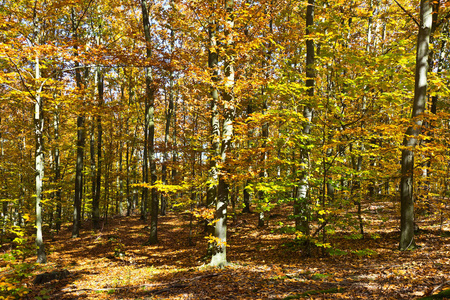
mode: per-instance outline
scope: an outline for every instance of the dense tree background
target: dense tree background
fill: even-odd
[[[71,222],[72,237],[78,237],[83,224],[92,223],[92,229],[99,233],[112,216],[138,214],[150,227],[150,234],[141,242],[158,243],[158,215],[164,216],[169,210],[184,211],[204,223],[212,265],[226,266],[226,223],[242,211],[258,213],[259,227],[267,225],[269,212],[276,207],[290,206],[282,227],[303,245],[302,255],[313,256],[312,248],[320,248],[323,254],[333,248],[329,240],[339,230],[367,236],[363,205],[391,204],[402,219],[402,250],[415,247],[412,221],[418,223],[424,215],[434,214],[441,229],[448,215],[450,156],[448,148],[450,136],[448,53],[450,3],[443,0],[404,1],[368,0],[263,1],[98,0],[0,0],[0,163],[1,235],[2,245],[12,235],[27,239],[26,228],[36,225],[37,262],[45,262],[45,237]],[[416,66],[423,43],[427,43],[426,57],[421,56],[426,87],[419,83]]]

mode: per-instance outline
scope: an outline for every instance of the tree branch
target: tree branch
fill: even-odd
[[[442,26],[442,23],[450,18],[450,12],[448,13],[447,14],[447,15],[442,18],[439,22],[439,23],[436,24],[436,28],[438,28],[441,24]]]
[[[36,97],[35,96],[26,84],[24,79],[18,67],[15,63],[7,53],[5,53],[8,58],[8,59],[14,66],[19,76],[22,83],[26,90],[32,98],[33,99],[36,101]]]
[[[91,5],[93,1],[94,0],[90,0],[90,1],[87,6],[82,15],[78,21],[75,27],[74,26],[74,31],[77,30],[82,20],[86,14]]]
[[[436,292],[441,289],[446,285],[450,284],[450,281],[446,281],[441,284],[437,286],[427,293],[424,295],[432,295]]]
[[[399,7],[417,24],[417,26],[420,27],[420,25],[418,21],[404,8],[403,7],[397,0],[394,0]]]

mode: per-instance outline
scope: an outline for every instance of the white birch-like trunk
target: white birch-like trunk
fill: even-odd
[[[42,195],[43,187],[44,169],[45,165],[44,161],[43,134],[44,122],[42,105],[44,104],[41,95],[42,89],[40,81],[41,77],[40,68],[39,52],[38,52],[35,59],[35,79],[38,85],[35,97],[35,112],[34,116],[35,132],[36,141],[35,162],[36,175],[35,176],[36,198],[36,236],[37,258],[37,263],[45,263],[47,262],[43,239],[42,224]]]

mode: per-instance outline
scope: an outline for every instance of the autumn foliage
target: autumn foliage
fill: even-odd
[[[66,281],[76,281],[93,271],[83,264],[107,268],[130,276],[97,276],[98,286],[81,286],[84,292],[128,297],[124,289],[133,289],[131,298],[144,296],[136,290],[146,288],[156,295],[184,297],[170,292],[236,274],[251,279],[259,272],[269,272],[254,288],[246,278],[244,298],[272,298],[274,286],[281,291],[275,297],[313,297],[312,291],[335,293],[349,299],[371,295],[407,298],[424,295],[447,278],[420,273],[414,253],[403,254],[393,251],[399,238],[401,208],[402,152],[412,150],[412,208],[417,237],[402,250],[420,247],[418,257],[423,258],[426,252],[445,254],[446,249],[429,248],[445,242],[448,227],[450,115],[449,110],[449,2],[442,0],[393,1],[377,0],[212,1],[174,0],[3,0],[0,5],[0,240],[3,258],[0,271],[0,298],[41,297],[77,293],[67,287],[39,295],[37,288],[27,285],[38,271],[64,267],[72,273]],[[423,111],[411,118],[418,88],[416,56],[423,10],[428,4],[432,11]],[[196,268],[227,250],[216,266],[231,268],[223,271],[200,271]],[[445,258],[435,257],[420,268],[445,272]],[[397,255],[407,265],[384,268],[390,255]],[[350,280],[375,280],[374,287],[354,288]],[[215,297],[224,291],[217,287],[217,293],[202,294],[196,290],[193,297]],[[169,239],[183,231],[181,247]],[[35,265],[32,257],[37,253],[39,264],[49,260],[48,267]],[[322,266],[321,257],[336,265],[332,268]],[[305,258],[299,268],[290,256]],[[338,263],[342,254],[352,270]],[[70,248],[70,231],[79,248]],[[414,275],[428,283],[415,286]],[[193,259],[183,262],[178,250]],[[370,263],[371,270],[355,271]],[[251,240],[248,251],[243,244],[246,238]],[[242,293],[243,288],[237,287],[229,293]],[[159,283],[147,283],[150,275]],[[415,138],[413,147],[404,141]],[[80,259],[92,249],[89,259]],[[296,286],[303,279],[307,286]],[[123,224],[132,227],[128,233]]]

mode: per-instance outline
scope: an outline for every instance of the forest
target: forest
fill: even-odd
[[[449,198],[450,194],[450,61],[450,0],[0,0],[0,299],[417,299],[443,299],[450,296],[450,242]]]

